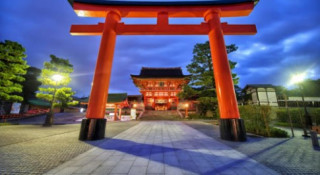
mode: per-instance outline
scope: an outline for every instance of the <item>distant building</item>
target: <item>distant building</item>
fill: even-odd
[[[263,105],[278,106],[278,102],[277,97],[276,90],[275,86],[274,86],[270,84],[248,84],[244,89],[247,99],[247,103],[257,105]]]
[[[182,91],[182,87],[187,84],[190,80],[189,79],[190,75],[183,75],[181,67],[167,68],[152,68],[142,67],[139,75],[131,75],[134,83],[139,89],[143,97],[144,105],[146,109],[163,110],[176,109],[179,103],[179,99],[177,96],[178,93]]]

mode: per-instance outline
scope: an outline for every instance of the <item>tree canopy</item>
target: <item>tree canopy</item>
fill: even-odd
[[[50,102],[51,104],[51,109],[50,113],[52,113],[53,107],[54,106],[59,106],[62,108],[66,107],[70,104],[72,104],[71,99],[72,101],[72,96],[74,93],[70,87],[67,87],[71,80],[70,73],[74,72],[73,71],[73,66],[71,63],[70,64],[68,59],[59,58],[54,55],[50,55],[51,60],[49,61],[51,62],[45,62],[39,80],[42,84],[43,85],[39,88],[39,92],[36,95],[37,98],[43,99]],[[60,80],[55,80],[54,77],[58,75],[60,78]],[[52,120],[48,122],[51,122],[49,125],[53,124],[52,123]],[[53,113],[52,116],[48,116],[53,118]],[[47,123],[47,118],[46,121]]]
[[[32,67],[32,66],[27,69],[27,73],[24,75],[25,81],[22,83],[23,87],[23,93],[22,93],[24,100],[25,103],[27,103],[30,98],[34,98],[37,90],[38,90],[41,83],[38,79],[39,75],[40,77],[41,70],[35,67]]]
[[[207,41],[204,43],[199,43],[194,46],[193,53],[193,57],[190,64],[187,65],[187,69],[190,74],[191,72],[191,81],[190,85],[200,87],[204,89],[210,89],[215,88],[215,84],[213,74],[213,66],[210,49],[209,42]],[[226,45],[226,49],[228,54],[237,50],[238,48],[236,45],[232,44],[227,46]],[[232,73],[233,80],[235,85],[238,84],[239,79],[236,74]],[[229,60],[229,64],[231,69],[234,69],[237,63]]]
[[[204,43],[199,43],[194,46],[193,53],[193,57],[190,64],[187,65],[187,69],[190,74],[191,72],[191,80],[189,85],[184,86],[183,91],[178,94],[179,98],[188,99],[193,99],[193,100],[197,99],[199,102],[198,107],[200,115],[206,115],[207,111],[211,110],[214,114],[217,109],[217,102],[215,90],[215,82],[213,74],[214,70],[213,69],[213,65],[211,55],[210,46],[208,40]],[[232,44],[227,46],[226,47],[227,53],[235,52],[238,48],[236,45]],[[236,74],[232,73],[232,77],[234,82],[234,85],[238,84],[239,79]],[[229,63],[231,70],[234,69],[237,63],[229,60]]]
[[[28,66],[26,60],[24,59],[26,56],[24,47],[18,43],[13,41],[5,40],[5,42],[0,42],[0,99],[4,101],[10,101],[12,102],[23,101],[23,97],[20,95],[23,89],[22,82],[25,81],[24,75],[26,74]]]

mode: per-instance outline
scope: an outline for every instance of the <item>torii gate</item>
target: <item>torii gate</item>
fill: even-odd
[[[96,65],[94,77],[86,118],[82,121],[79,140],[95,140],[104,138],[105,134],[106,119],[104,119],[105,113],[105,106],[109,87],[116,37],[118,35],[208,35],[210,44],[216,88],[220,114],[220,132],[221,138],[227,140],[242,141],[246,141],[246,133],[243,120],[240,117],[230,69],[223,35],[252,35],[256,33],[256,25],[231,25],[219,22],[221,17],[227,17],[248,16],[252,11],[257,0],[226,0],[171,2],[111,1],[106,0],[71,0],[71,4],[78,16],[95,17],[105,17],[105,23],[100,23],[96,25],[71,25],[71,35],[102,35],[99,52]],[[203,17],[205,21],[199,25],[183,25],[169,24],[169,18],[174,18],[177,17],[184,17],[188,18],[199,17]],[[130,25],[119,22],[123,18],[157,18],[157,24],[153,25]]]

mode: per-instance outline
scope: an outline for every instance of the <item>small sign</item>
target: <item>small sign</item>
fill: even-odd
[[[131,109],[131,111],[130,115],[133,120],[136,120],[136,109]]]
[[[21,103],[13,103],[11,109],[10,113],[13,114],[19,114],[21,105]]]

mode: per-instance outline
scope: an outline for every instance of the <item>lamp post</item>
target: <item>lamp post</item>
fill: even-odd
[[[188,110],[189,104],[187,102],[185,105],[185,118],[188,118]]]
[[[304,96],[303,88],[302,83],[305,79],[306,75],[305,73],[300,73],[302,74],[296,74],[291,78],[291,82],[292,84],[296,84],[298,86],[302,99],[304,110],[305,126],[310,129],[312,126],[312,121],[311,117],[308,112],[306,106]],[[304,135],[307,136],[306,132]]]
[[[43,125],[44,126],[51,126],[53,124],[54,108],[54,104],[55,98],[57,87],[57,83],[63,79],[63,76],[58,74],[56,74],[52,76],[52,79],[55,83],[53,94],[52,100],[50,106],[50,110],[46,117],[45,122]]]

